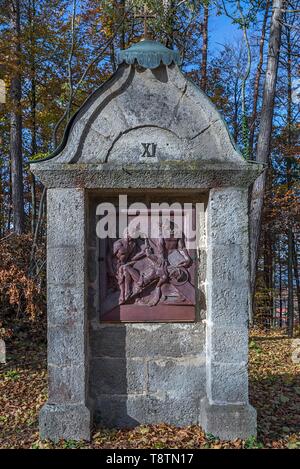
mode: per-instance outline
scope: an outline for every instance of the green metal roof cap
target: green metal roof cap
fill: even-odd
[[[120,65],[123,61],[129,64],[133,64],[136,60],[141,67],[153,69],[160,66],[161,62],[165,65],[170,65],[172,62],[179,65],[182,63],[179,52],[169,49],[162,44],[158,42],[151,40],[143,40],[138,43],[133,45],[129,48],[125,50],[119,51],[117,54],[117,60]]]

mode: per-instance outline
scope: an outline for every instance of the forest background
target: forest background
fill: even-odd
[[[211,99],[224,117],[245,159],[264,162],[266,170],[250,190],[250,205],[251,281],[253,296],[252,322],[267,329],[274,327],[282,328],[291,337],[297,332],[300,314],[299,247],[299,188],[300,32],[300,0],[232,0],[222,1],[158,0],[154,1],[124,0],[0,0],[0,293],[0,329],[3,337],[13,333],[16,321],[40,321],[46,316],[45,281],[46,191],[29,170],[29,161],[46,157],[54,150],[62,138],[67,121],[91,93],[112,75],[116,68],[116,50],[126,48],[143,37],[143,19],[139,15],[149,12],[148,28],[153,37],[169,47],[178,49],[183,59],[183,70]]]

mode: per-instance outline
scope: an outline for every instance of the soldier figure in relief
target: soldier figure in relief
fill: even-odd
[[[188,267],[192,264],[192,260],[186,249],[183,236],[179,238],[174,238],[174,227],[172,227],[169,238],[162,238],[154,240],[146,238],[144,244],[138,247],[137,239],[133,238],[127,231],[124,238],[117,240],[113,246],[113,254],[116,261],[116,278],[120,291],[119,304],[123,304],[132,298],[136,297],[135,303],[146,304],[149,306],[155,306],[162,299],[162,286],[168,284],[175,285],[178,295],[183,300],[188,298],[183,293],[179,287],[189,282]],[[148,299],[139,298],[140,294],[145,288],[153,283],[156,286]]]

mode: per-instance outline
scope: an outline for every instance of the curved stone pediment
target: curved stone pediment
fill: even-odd
[[[156,187],[158,178],[171,181],[174,188],[182,187],[182,180],[194,181],[195,188],[208,188],[214,185],[249,185],[262,170],[261,166],[247,162],[236,148],[231,138],[227,127],[219,112],[207,96],[182,74],[173,56],[170,65],[162,64],[154,69],[141,67],[136,61],[122,62],[114,75],[91,95],[69,122],[62,143],[53,154],[45,160],[31,164],[31,169],[47,187],[64,186],[106,187],[108,183],[116,187],[117,183],[124,187],[138,187],[151,166],[154,173],[148,181],[149,187]]]
[[[239,164],[245,163],[242,157],[233,144],[225,124],[217,110],[203,92],[185,78],[175,64],[169,67],[161,66],[154,70],[139,68],[135,66],[121,65],[108,86],[98,89],[86,102],[77,114],[71,127],[68,132],[66,143],[57,156],[52,159],[52,163],[90,163],[97,164],[114,161],[116,164],[120,163],[144,161],[144,144],[156,145],[155,159],[147,158],[147,162],[173,160],[201,160],[207,162],[227,162]]]

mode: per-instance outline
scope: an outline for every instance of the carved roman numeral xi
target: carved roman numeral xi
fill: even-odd
[[[140,156],[145,157],[155,157],[156,155],[157,144],[153,143],[142,143],[143,149],[144,147],[144,153]]]

